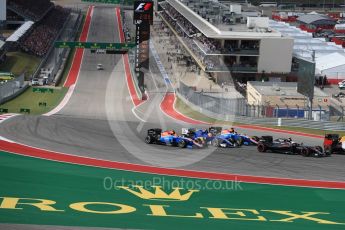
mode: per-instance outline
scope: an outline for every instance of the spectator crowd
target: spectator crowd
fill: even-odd
[[[219,58],[216,56],[208,56],[208,49],[215,49],[217,48],[209,39],[202,35],[198,29],[190,22],[181,15],[181,14],[168,4],[166,4],[162,7],[166,10],[162,12],[162,16],[168,21],[170,25],[174,27],[175,30],[193,52],[198,56],[200,61],[205,65],[206,69],[213,69],[216,65],[219,66],[220,64]]]
[[[132,38],[131,34],[130,27],[127,23],[127,18],[126,14],[124,10],[122,10],[121,13],[123,28],[123,34],[124,32],[126,42],[130,42]]]
[[[20,46],[24,51],[37,56],[42,57],[47,53],[60,31],[63,27],[67,19],[70,12],[68,9],[63,8],[59,6],[55,6],[41,21],[37,22],[37,25],[23,36],[20,41]]]
[[[10,7],[23,16],[33,21],[39,21],[48,11],[54,7],[54,4],[48,0],[7,0],[7,3],[9,7]]]
[[[249,67],[255,67],[258,61],[253,58],[241,57],[239,64],[236,62],[236,58],[232,58],[229,63],[227,58],[224,59],[225,64],[221,64],[221,56],[217,55],[209,55],[212,54],[230,54],[234,52],[249,50],[259,50],[259,42],[254,40],[252,41],[244,41],[239,45],[236,40],[232,41],[230,40],[225,42],[225,46],[222,48],[219,40],[213,39],[207,37],[203,34],[189,21],[183,16],[174,8],[167,3],[160,4],[164,10],[161,15],[174,29],[178,33],[179,37],[183,40],[198,58],[207,70],[220,69],[236,68]]]

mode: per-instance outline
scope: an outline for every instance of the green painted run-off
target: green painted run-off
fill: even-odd
[[[17,209],[4,208],[3,198],[0,198],[0,223],[78,226],[127,228],[134,229],[260,229],[284,230],[297,229],[303,230],[333,229],[345,229],[345,224],[329,224],[330,222],[345,223],[345,190],[339,190],[282,186],[248,183],[240,183],[157,175],[99,168],[62,163],[16,155],[0,151],[0,197],[37,198],[56,201],[53,207],[61,211],[41,211],[36,207],[28,205],[18,204]],[[152,184],[162,186],[164,191],[168,193],[172,192],[171,187],[181,187],[181,194],[187,193],[189,189],[197,189],[187,201],[164,201],[143,199],[117,186],[129,186],[143,183],[146,190],[153,191]],[[83,212],[72,209],[69,205],[79,202],[101,202],[123,204],[136,209],[126,214],[100,214]],[[90,209],[103,212],[117,210],[114,206],[98,204],[86,206]],[[213,218],[211,212],[207,208],[223,208],[228,219]],[[167,216],[153,216],[149,205],[163,206]],[[295,214],[295,218],[267,210],[282,211]],[[200,218],[186,217],[195,215],[200,213]],[[296,218],[296,215],[303,216],[303,212],[307,218]],[[22,203],[27,203],[31,200],[21,200]],[[260,221],[247,219],[257,219],[262,216]],[[328,222],[321,224],[320,219]]]

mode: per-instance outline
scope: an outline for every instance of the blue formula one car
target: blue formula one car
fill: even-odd
[[[258,145],[260,138],[256,136],[248,136],[244,134],[239,134],[239,135],[242,139],[242,144],[246,146],[254,145]]]
[[[228,148],[235,147],[241,147],[239,146],[243,145],[243,137],[232,130],[228,129],[224,129],[226,130],[222,130],[221,133],[213,137],[212,144],[213,146],[218,147]]]
[[[197,132],[193,129],[187,129],[185,132],[184,129],[182,135],[178,136],[175,132],[174,130],[170,130],[162,132],[162,130],[158,128],[154,129],[150,129],[147,131],[147,135],[144,141],[148,144],[157,144],[173,146],[177,146],[181,148],[194,148],[192,147],[202,148],[206,146],[206,142],[204,138],[203,137],[204,133]]]
[[[162,129],[156,128],[154,129],[150,129],[147,131],[147,135],[145,139],[145,142],[148,144],[157,144],[173,146],[178,146],[179,140],[179,139],[174,130],[170,130],[162,132]]]
[[[180,147],[191,147],[195,146],[200,148],[201,147],[206,147],[210,144],[211,144],[214,137],[218,135],[221,132],[222,128],[220,127],[210,127],[207,129],[183,128],[182,130],[182,134],[181,136],[185,139],[181,139],[180,143],[181,141]],[[185,141],[185,145],[182,144]]]
[[[207,146],[207,142],[208,130],[204,130],[200,129],[197,130],[193,128],[183,128],[182,130],[182,134],[180,137],[179,147],[184,148],[194,148],[192,147],[202,148]]]

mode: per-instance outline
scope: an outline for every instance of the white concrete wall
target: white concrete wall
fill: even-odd
[[[0,21],[5,21],[6,19],[6,0],[0,0]]]
[[[265,38],[261,39],[260,46],[260,55],[258,63],[258,72],[264,71],[267,73],[289,73],[291,70],[292,57],[293,47],[293,38]]]
[[[248,82],[247,85],[247,100],[248,104],[253,105],[262,105],[262,95],[252,86],[250,82]]]
[[[240,5],[231,4],[230,7],[230,12],[233,12],[237,14],[241,14],[242,6]]]
[[[321,72],[322,75],[326,75],[328,80],[333,84],[338,83],[338,81],[341,81],[345,79],[345,66],[342,65],[337,67],[328,69]]]
[[[343,76],[345,72],[345,65],[340,65],[342,66],[339,66],[332,68],[322,71],[322,75],[326,75],[325,74],[327,75],[331,73],[342,73]]]
[[[269,26],[269,18],[267,17],[247,17],[247,27],[264,28],[268,28]]]

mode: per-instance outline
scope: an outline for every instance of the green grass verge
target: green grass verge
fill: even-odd
[[[27,80],[34,72],[35,72],[41,60],[41,59],[35,56],[31,55],[21,52],[8,52],[6,61],[0,65],[0,70],[6,72],[11,72],[15,75],[17,76],[23,73],[24,72],[26,72],[25,76]]]
[[[181,99],[177,98],[175,104],[175,108],[181,113],[191,118],[202,121],[214,124],[223,125],[244,125],[241,123],[233,122],[214,119],[207,116],[199,112],[194,110],[181,100]],[[265,126],[260,126],[262,127],[273,128],[283,130],[293,131],[306,133],[310,134],[321,135],[332,132],[332,131],[313,129],[294,127],[280,126],[273,126],[267,125]],[[337,131],[341,136],[345,136],[345,132],[341,132]]]
[[[210,123],[215,123],[230,124],[230,122],[222,121],[212,118],[209,117],[199,112],[192,109],[185,103],[180,99],[177,97],[176,96],[175,107],[176,109],[183,114],[194,119]]]
[[[36,115],[43,114],[50,111],[58,105],[63,98],[69,88],[54,88],[54,93],[43,93],[33,92],[33,87],[29,87],[28,89],[16,98],[1,105],[0,104],[0,108],[8,109],[8,113],[19,113],[21,108],[30,109],[30,114]],[[38,106],[40,102],[44,102],[48,105],[46,107],[42,106]]]

